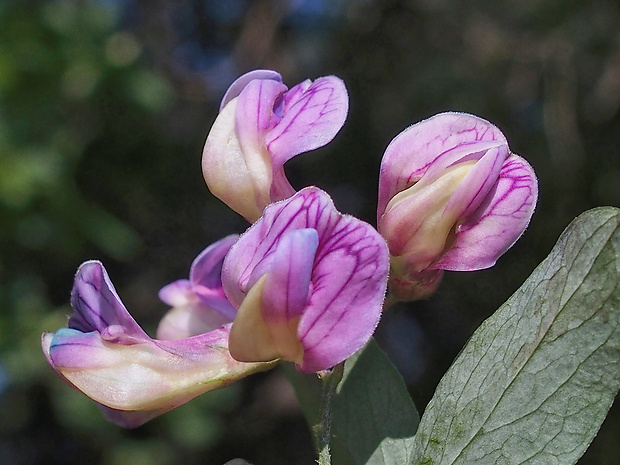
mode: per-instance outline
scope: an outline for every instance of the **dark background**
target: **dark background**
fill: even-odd
[[[315,184],[331,193],[339,209],[375,223],[378,168],[385,146],[405,127],[441,111],[472,112],[497,124],[507,136],[512,150],[530,160],[541,181],[539,205],[526,234],[492,269],[473,273],[448,273],[437,294],[426,302],[398,305],[385,314],[376,337],[403,374],[420,412],[429,400],[438,381],[474,329],[512,294],[546,255],[569,222],[584,210],[601,205],[620,205],[620,10],[615,0],[410,1],[336,0],[232,0],[202,1],[120,0],[80,1],[6,0],[0,3],[0,463],[8,465],[52,464],[219,464],[241,456],[257,464],[313,464],[312,442],[291,390],[279,369],[251,377],[226,389],[210,393],[135,430],[126,431],[106,423],[89,399],[62,383],[44,361],[39,342],[41,332],[65,327],[73,275],[80,262],[96,257],[104,262],[123,300],[138,321],[151,333],[167,307],[156,299],[159,287],[187,275],[190,262],[205,246],[224,235],[244,230],[247,224],[209,193],[200,174],[201,149],[225,89],[239,74],[258,67],[280,70],[287,85],[333,73],[345,80],[350,96],[350,113],[344,128],[330,145],[287,163],[288,176],[295,188]],[[620,413],[616,405],[581,464],[618,464]]]

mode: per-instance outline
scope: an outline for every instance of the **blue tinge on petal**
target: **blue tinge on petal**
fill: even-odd
[[[150,338],[131,317],[120,300],[101,262],[91,261],[82,265],[77,272],[72,297],[75,313],[70,319],[70,327],[61,329],[54,334],[45,332],[42,336],[42,347],[49,364],[64,379],[97,402],[110,420],[127,427],[134,427],[160,414],[187,402],[200,394],[229,384],[252,373],[268,369],[274,365],[267,363],[241,363],[231,358],[228,348],[230,325],[226,325],[209,332],[180,340],[162,341]]]

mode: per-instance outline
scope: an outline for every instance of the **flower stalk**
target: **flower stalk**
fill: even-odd
[[[342,379],[344,371],[344,361],[330,369],[319,373],[322,383],[322,387],[320,413],[320,422],[315,426],[314,430],[319,448],[318,465],[331,465],[331,453],[330,449],[332,416],[332,402],[336,394],[337,387]]]

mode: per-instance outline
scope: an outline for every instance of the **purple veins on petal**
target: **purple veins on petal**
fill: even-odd
[[[464,218],[471,214],[479,207],[496,183],[501,171],[503,163],[508,154],[508,150],[507,146],[500,146],[488,150],[472,167],[453,194],[445,208],[444,213],[453,212],[460,218]]]
[[[475,116],[462,113],[444,113],[415,124],[394,138],[386,150],[381,164],[377,218],[379,230],[387,240],[391,255],[390,293],[400,299],[411,300],[428,297],[439,284],[437,270],[471,271],[489,267],[515,242],[525,229],[533,212],[537,196],[537,182],[533,170],[522,158],[510,153],[506,139],[500,131],[489,122]]]
[[[265,134],[279,124],[279,118],[273,113],[274,102],[288,89],[285,85],[272,80],[253,80],[245,87],[238,98],[235,117],[236,131],[242,151],[252,154],[256,152],[260,153],[263,149]]]
[[[321,243],[321,231],[329,229],[337,220],[339,215],[333,208],[325,209],[320,206],[328,195],[317,189],[307,188],[301,191],[305,195],[295,195],[286,202],[280,202],[271,206],[265,210],[262,217],[241,236],[244,240],[236,243],[225,260],[222,272],[223,286],[226,294],[235,307],[240,306],[246,294],[259,277],[268,269],[280,239],[285,232],[300,229],[312,228],[316,229]],[[315,191],[322,192],[320,197]]]
[[[202,167],[205,180],[212,193],[251,222],[257,219],[268,204],[291,196],[296,192],[289,182],[283,169],[283,164],[294,156],[320,147],[332,140],[344,124],[348,110],[348,96],[343,81],[333,76],[322,77],[314,81],[306,80],[289,90],[281,81],[280,76],[262,70],[242,76],[237,80],[226,94],[221,110],[208,135],[203,152]]]
[[[396,194],[419,180],[430,167],[436,159],[449,150],[462,145],[464,152],[470,152],[467,145],[483,141],[507,144],[505,137],[499,129],[484,119],[462,113],[442,113],[429,118],[411,126],[394,138],[386,150],[382,160],[379,187],[378,214],[382,213],[390,199]]]
[[[288,231],[281,236],[268,260],[262,260],[252,273],[247,285],[249,290],[240,307],[232,328],[230,340],[231,354],[240,361],[265,361],[281,358],[300,363],[304,352],[297,336],[297,323],[308,302],[314,257],[318,244],[318,236],[316,230],[308,228]]]
[[[527,227],[535,208],[538,194],[537,180],[532,167],[522,158],[514,154],[509,156],[503,166],[493,193],[481,207],[462,223],[458,230],[453,247],[437,262],[430,268],[457,271],[467,271],[486,268],[494,265],[497,259],[513,245]]]
[[[334,365],[350,356],[366,343],[374,331],[378,323],[385,293],[385,281],[389,264],[388,254],[384,241],[367,225],[352,217],[345,216],[339,221],[316,259],[313,280],[313,292],[307,308],[299,322],[298,333],[305,351],[304,362],[298,369],[305,372],[318,371]]]
[[[71,296],[71,303],[75,311],[69,319],[68,327],[84,332],[95,331],[104,332],[110,327],[123,328],[123,333],[117,336],[122,337],[149,338],[146,334],[130,315],[118,296],[101,262],[97,261],[88,261],[81,265],[76,274],[75,281]]]
[[[69,320],[69,326],[54,333],[44,333],[41,340],[43,352],[51,366],[62,378],[97,402],[107,417],[121,426],[134,427],[160,414],[187,402],[202,393],[221,387],[252,373],[270,368],[270,363],[241,363],[231,358],[228,348],[230,324],[205,333],[179,340],[159,340],[150,338],[138,325],[121,302],[102,264],[91,260],[81,266],[76,275],[72,299],[75,314]]]
[[[343,81],[334,76],[329,76],[318,79],[301,93],[294,95],[298,98],[287,102],[281,121],[267,135],[265,141],[268,149],[272,156],[272,162],[275,170],[279,169],[284,163],[294,156],[320,147],[331,141],[343,125],[348,112],[348,95]]]
[[[273,321],[299,317],[296,333],[303,349],[303,358],[295,361],[299,370],[309,372],[326,369],[342,361],[364,345],[371,336],[378,322],[385,292],[389,259],[385,242],[371,226],[353,217],[340,214],[327,194],[316,188],[305,188],[289,199],[267,207],[263,215],[239,240],[231,249],[224,263],[222,276],[224,288],[236,307],[241,306],[253,287],[264,283],[259,277],[273,278],[264,288],[262,314],[266,325],[272,324],[272,333],[280,330]],[[311,268],[307,301],[302,305],[304,299],[303,290],[295,289],[294,301],[281,298],[290,294],[292,283],[300,281],[300,288],[306,289],[306,277],[299,275],[309,264]],[[287,270],[291,270],[295,264],[293,277],[275,279],[275,275],[283,276]]]

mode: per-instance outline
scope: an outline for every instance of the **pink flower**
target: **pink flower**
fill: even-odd
[[[239,77],[227,91],[221,104],[220,111],[206,140],[202,161],[203,174],[209,188],[213,194],[251,222],[260,217],[265,206],[273,202],[291,197],[295,191],[287,180],[283,167],[284,163],[296,155],[321,147],[333,139],[344,123],[348,110],[348,95],[343,82],[335,76],[322,77],[313,82],[307,80],[289,89],[282,83],[281,76],[274,71],[256,70]]]
[[[232,358],[228,350],[230,328],[234,313],[232,306],[224,304],[218,290],[218,284],[223,256],[235,239],[232,235],[207,249],[194,263],[190,281],[194,289],[185,288],[185,301],[181,305],[191,307],[190,315],[205,314],[191,320],[173,313],[164,318],[164,326],[171,325],[175,336],[186,336],[177,340],[151,339],[131,316],[123,305],[102,264],[97,261],[88,261],[81,265],[76,275],[71,300],[75,313],[70,317],[67,328],[42,335],[42,348],[50,365],[63,379],[98,403],[107,419],[124,427],[135,427],[204,393],[227,385],[252,373],[268,369],[274,365],[267,363],[243,363]],[[162,293],[167,297],[175,296],[175,288],[169,288]],[[171,331],[160,326],[160,332]],[[233,312],[231,316],[225,316],[229,309]],[[177,304],[180,296],[176,293]],[[212,307],[219,307],[222,312]]]
[[[224,258],[231,246],[238,239],[238,235],[230,235],[209,246],[198,255],[191,265],[189,280],[185,279],[178,280],[162,288],[159,293],[160,300],[172,307],[160,322],[157,331],[157,338],[164,340],[182,339],[210,331],[234,320],[236,311],[225,296],[221,280],[221,270]]]
[[[434,292],[439,283],[444,270],[471,271],[490,267],[523,233],[533,213],[537,198],[537,181],[532,168],[524,159],[510,152],[506,139],[497,127],[478,117],[462,113],[443,113],[413,125],[397,136],[389,145],[382,160],[379,183],[378,216],[378,230],[387,240],[391,256],[390,292],[398,299],[407,300],[422,298]]]
[[[229,344],[231,355],[239,361],[262,362],[280,359],[295,362],[301,372],[311,372],[325,370],[341,362],[359,349],[369,340],[379,320],[386,289],[389,264],[388,250],[384,240],[371,226],[356,218],[338,213],[327,193],[313,187],[303,189],[289,199],[267,206],[262,217],[241,236],[226,256],[222,270],[222,282],[228,298],[238,311],[231,330]]]

